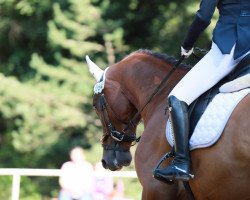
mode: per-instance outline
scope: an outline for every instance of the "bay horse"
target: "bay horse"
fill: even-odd
[[[134,159],[136,171],[140,182],[142,186],[142,200],[166,200],[187,199],[182,186],[178,181],[171,185],[165,184],[153,178],[152,171],[161,157],[167,152],[172,149],[166,139],[165,133],[168,114],[165,110],[166,108],[166,98],[171,90],[188,71],[183,64],[172,74],[164,87],[148,104],[143,110],[146,101],[164,77],[170,71],[176,60],[166,55],[155,53],[148,50],[139,50],[126,57],[122,60],[103,71],[87,57],[87,61],[91,72],[99,83],[104,83],[95,86],[95,93],[93,97],[93,105],[101,121],[104,135],[102,139],[103,151],[102,161],[104,168],[114,171],[130,164],[132,159],[130,151],[131,144],[135,139],[136,127],[140,120],[143,120],[144,126],[144,131],[137,146]],[[250,199],[250,95],[247,95],[237,106],[234,110],[218,142],[210,147],[195,150],[191,151],[192,167],[195,177],[189,183],[196,200],[221,200]],[[169,161],[165,161],[167,165]]]

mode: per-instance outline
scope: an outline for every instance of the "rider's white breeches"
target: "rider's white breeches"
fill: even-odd
[[[173,89],[169,95],[173,95],[180,100],[185,102],[189,105],[197,98],[217,83],[224,77],[229,74],[240,61],[246,54],[242,56],[236,60],[233,58],[235,46],[231,50],[230,54],[222,54],[222,53],[215,43],[213,43],[210,51],[191,69],[181,80]]]

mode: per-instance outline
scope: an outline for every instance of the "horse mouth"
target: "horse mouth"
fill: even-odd
[[[119,164],[116,159],[111,163],[113,164],[108,164],[103,158],[102,162],[102,166],[106,169],[108,169],[112,171],[117,171],[121,170],[123,166],[119,165]]]

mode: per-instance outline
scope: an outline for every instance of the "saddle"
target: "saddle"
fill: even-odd
[[[235,68],[231,73],[224,78],[218,83],[198,98],[189,106],[190,126],[190,138],[199,120],[209,104],[212,100],[220,91],[221,90],[219,90],[221,86],[236,79],[244,76],[248,74],[250,74],[250,54],[247,54]]]

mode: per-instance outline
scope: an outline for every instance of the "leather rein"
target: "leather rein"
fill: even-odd
[[[127,142],[135,142],[132,146],[138,142],[139,142],[141,136],[137,138],[135,133],[130,133],[129,135],[128,131],[132,128],[134,129],[138,124],[138,118],[141,114],[142,112],[151,101],[162,88],[169,78],[184,59],[186,57],[182,56],[174,65],[167,75],[164,78],[147,100],[140,110],[133,116],[131,120],[129,118],[128,122],[125,122],[119,119],[118,117],[109,105],[105,97],[103,90],[101,91],[100,96],[100,103],[101,107],[100,118],[103,122],[105,130],[105,132],[101,140],[103,147],[107,150],[111,150],[124,151],[124,149],[118,149],[114,147],[110,147],[109,145],[104,145],[104,143],[110,136],[116,143]],[[121,132],[117,130],[110,119],[109,115],[107,111],[107,106],[112,111],[117,120],[126,125],[124,129]],[[94,106],[96,109],[95,105]]]

